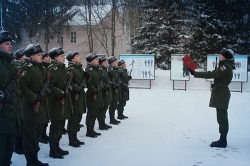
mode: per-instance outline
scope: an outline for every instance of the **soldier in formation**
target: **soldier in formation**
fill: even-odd
[[[20,113],[18,107],[20,107],[19,103],[19,99],[17,93],[13,89],[11,85],[19,78],[14,77],[20,74],[15,66],[11,61],[13,60],[13,56],[11,51],[12,49],[12,39],[7,31],[2,31],[0,34],[0,78],[1,76],[0,83],[0,166],[10,165],[13,152],[14,148],[14,144],[17,133],[21,131],[19,130],[20,124]]]
[[[69,145],[75,147],[80,147],[80,145],[84,145],[85,143],[77,138],[77,134],[80,130],[80,123],[82,119],[82,113],[86,113],[85,100],[85,94],[84,87],[86,80],[84,76],[84,71],[82,67],[81,60],[80,56],[78,52],[73,50],[69,52],[66,56],[67,59],[69,63],[68,64],[68,69],[67,67],[68,73],[72,71],[73,75],[71,84],[73,88],[71,94],[71,95],[73,110],[72,118],[68,120],[67,130],[68,132],[69,141]]]
[[[39,142],[40,136],[41,136],[44,124],[48,121],[47,101],[44,94],[41,94],[40,92],[43,86],[44,80],[45,82],[47,72],[42,65],[42,50],[40,45],[29,44],[25,49],[24,52],[25,55],[30,58],[29,62],[25,64],[25,69],[20,79],[19,83],[21,94],[23,98],[22,103],[23,115],[22,113],[23,127],[23,148],[25,156],[27,162],[27,166],[39,165],[40,166],[48,166],[48,163],[43,163],[38,160]]]
[[[49,115],[51,123],[50,125],[49,134],[49,141],[50,149],[49,156],[55,158],[63,159],[64,155],[68,155],[69,153],[68,151],[61,149],[59,144],[60,140],[62,137],[62,132],[65,125],[65,121],[66,119],[70,119],[72,115],[72,109],[69,86],[70,86],[70,82],[72,75],[67,70],[64,63],[65,61],[64,52],[62,48],[60,47],[55,47],[49,51],[49,55],[51,59],[51,64],[48,69],[51,73],[51,77],[49,83],[49,87],[51,91],[50,95],[49,96]]]

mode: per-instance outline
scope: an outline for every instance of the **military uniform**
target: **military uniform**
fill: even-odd
[[[69,93],[65,95],[65,89],[69,75],[64,64],[62,64],[52,59],[52,62],[48,69],[51,70],[52,75],[51,76],[49,85],[51,92],[49,96],[49,108],[50,112],[49,116],[51,120],[50,130],[49,133],[50,153],[50,157],[57,158],[63,158],[63,155],[67,155],[68,154],[67,150],[66,152],[61,151],[60,147],[59,146],[59,142],[62,137],[62,132],[65,124],[65,120],[71,118],[72,114],[72,107],[71,102],[70,93]],[[60,103],[64,99],[65,99],[64,104]]]
[[[221,51],[221,55],[225,57],[226,59],[222,61],[219,61],[219,65],[218,68],[212,71],[204,72],[192,72],[191,70],[191,74],[193,74],[195,78],[214,78],[214,84],[212,90],[209,106],[212,107],[216,108],[217,114],[217,121],[219,125],[219,131],[221,135],[220,140],[214,142],[209,146],[214,147],[221,147],[225,148],[227,145],[226,137],[229,129],[228,116],[228,115],[227,111],[231,94],[230,93],[228,86],[230,84],[233,77],[233,71],[235,68],[235,64],[233,56],[233,52],[230,50],[224,49]]]
[[[111,65],[109,68],[109,75],[113,76],[112,77],[111,87],[112,93],[112,100],[111,104],[109,108],[110,124],[114,124],[116,125],[120,123],[120,121],[117,121],[115,118],[115,110],[117,109],[117,105],[119,102],[120,93],[119,87],[120,89],[120,81],[119,70],[118,72],[119,68],[117,67],[115,67]],[[108,60],[110,65],[113,61],[113,60],[117,60],[116,58],[112,59],[114,57],[110,57]]]
[[[85,70],[86,82],[87,89],[86,96],[86,100],[87,112],[86,121],[87,131],[86,136],[94,138],[101,134],[94,131],[94,129],[95,121],[98,115],[99,111],[100,108],[103,107],[102,95],[101,91],[98,91],[97,86],[99,82],[101,74],[101,70],[99,67],[99,65],[94,65],[90,63],[93,60],[97,58],[97,55],[93,53],[90,53],[86,58],[87,62],[88,62],[87,66]]]
[[[47,165],[49,164],[44,164],[40,162],[37,158],[37,154],[40,149],[39,146],[39,139],[42,133],[44,123],[48,122],[48,117],[47,102],[44,98],[40,93],[46,78],[47,73],[42,64],[31,59],[25,66],[25,69],[21,78],[20,79],[19,83],[21,94],[23,98],[22,103],[23,115],[22,113],[23,127],[23,148],[25,156],[27,161],[27,165]],[[30,44],[26,47],[24,51],[26,56],[32,56],[38,53],[41,53],[42,51],[39,45]],[[34,109],[37,102],[40,102],[39,110],[36,113]]]
[[[124,119],[128,117],[126,116],[124,116],[123,111],[124,113],[124,108],[126,104],[126,103],[129,99],[129,90],[128,85],[129,81],[129,77],[127,73],[127,69],[124,69],[120,68],[119,70],[119,74],[121,79],[120,90],[120,98],[118,106],[117,104],[118,115],[118,119]]]
[[[18,154],[23,154],[22,140],[23,126],[22,119],[20,122],[20,132],[18,132],[18,133],[15,140],[14,152]],[[21,68],[24,64],[25,63],[19,60],[23,55],[24,57],[24,48],[20,48],[22,49],[18,49],[14,54],[14,56],[17,58],[13,60],[12,63],[13,64],[15,65],[17,69],[21,69]],[[15,90],[18,92],[19,103],[19,107],[18,108],[21,116],[22,111],[22,107],[21,102],[22,104],[22,98],[21,96],[19,86],[17,81],[17,86]],[[20,118],[21,120],[21,117]]]
[[[73,74],[72,83],[73,89],[71,93],[71,95],[73,110],[72,118],[69,121],[68,119],[68,124],[67,129],[70,142],[69,144],[74,147],[79,147],[79,146],[84,144],[85,143],[77,139],[77,132],[81,131],[80,130],[80,123],[82,119],[82,114],[85,113],[86,113],[85,96],[84,86],[80,88],[80,84],[83,78],[84,80],[86,79],[82,77],[84,76],[84,71],[81,64],[77,64],[70,61],[69,60],[69,65],[67,70],[69,71],[73,70]]]
[[[112,127],[108,125],[105,123],[106,113],[108,108],[111,103],[112,99],[111,83],[111,81],[108,74],[108,68],[101,65],[99,66],[102,68],[102,72],[103,86],[102,93],[103,105],[104,106],[99,109],[99,113],[97,118],[99,123],[99,129],[102,130],[107,130]],[[106,61],[106,58],[104,57],[100,57],[99,60],[99,64],[100,64],[104,61]]]
[[[18,126],[20,126],[20,116],[18,98],[17,94],[14,92],[11,93],[11,101],[7,102],[4,105],[4,92],[6,88],[9,84],[17,72],[17,68],[12,64],[11,65],[12,56],[8,54],[0,48],[0,77],[1,75],[0,84],[0,92],[1,94],[0,101],[3,105],[0,111],[0,165],[9,165],[13,153],[15,137],[18,132]]]

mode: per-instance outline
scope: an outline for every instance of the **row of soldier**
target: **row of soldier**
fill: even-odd
[[[106,113],[109,109],[110,124],[117,125],[121,122],[115,119],[115,111],[117,109],[118,119],[124,119],[128,118],[123,113],[126,102],[129,98],[129,92],[128,83],[131,78],[127,73],[125,61],[123,60],[118,61],[114,56],[108,58],[102,57],[98,57],[94,52],[86,56],[87,65],[84,72],[81,62],[80,54],[76,51],[70,51],[66,56],[69,63],[67,68],[65,65],[65,54],[61,47],[52,48],[49,52],[43,51],[39,45],[30,44],[25,48],[20,49],[15,52],[13,57],[11,51],[12,47],[11,42],[12,40],[7,31],[3,31],[0,35],[0,74],[1,78],[0,85],[0,150],[0,166],[10,165],[13,152],[15,146],[15,152],[25,155],[27,166],[48,166],[48,163],[43,163],[38,160],[39,142],[42,136],[46,137],[46,132],[49,120],[50,124],[48,140],[50,148],[49,152],[49,156],[55,158],[63,159],[69,152],[60,148],[60,141],[65,124],[65,120],[68,120],[67,129],[70,146],[79,147],[85,143],[77,139],[77,134],[80,130],[80,124],[83,113],[87,113],[86,117],[87,137],[95,138],[102,135],[94,130],[96,119],[98,122],[100,130],[107,130],[113,127],[105,123]]]

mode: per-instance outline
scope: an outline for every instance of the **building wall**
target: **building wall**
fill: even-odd
[[[65,51],[65,56],[69,51],[74,50],[78,51],[82,59],[82,63],[84,67],[86,66],[86,62],[85,58],[87,54],[88,56],[89,50],[88,37],[86,31],[86,26],[79,26],[73,25],[68,28],[65,27],[63,31],[63,41],[62,43],[58,43],[58,37],[56,36],[52,39],[49,40],[48,48],[48,52],[51,48],[62,46],[64,51]],[[107,36],[108,49],[109,55],[105,55],[107,54],[104,48],[97,39],[94,34],[93,37],[94,45],[93,52],[107,56],[110,56],[111,52],[111,24],[110,17],[106,17],[102,20],[105,25],[105,29]],[[116,34],[115,32],[116,40],[116,45],[114,49],[114,53],[117,59],[118,57],[119,59],[119,54],[125,54],[126,52],[126,40],[125,42],[126,37],[124,29],[122,24],[118,20],[116,23]],[[39,37],[40,38],[35,37],[34,36],[30,42],[29,37],[28,39],[27,35],[23,30],[22,34],[22,38],[23,40],[18,44],[13,47],[13,52],[17,49],[24,47],[31,43],[35,43],[33,44],[39,43],[44,51],[45,49],[44,36],[44,31],[42,31]],[[76,43],[70,43],[71,38],[70,33],[72,32],[76,32]],[[100,27],[98,24],[93,30],[95,34],[98,34],[96,36],[100,38],[100,34],[98,35],[99,30],[98,29],[98,25],[100,29]]]

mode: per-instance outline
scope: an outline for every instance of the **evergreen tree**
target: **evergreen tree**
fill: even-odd
[[[134,50],[139,53],[152,53],[156,54],[156,63],[159,68],[166,69],[167,64],[170,63],[170,58],[171,54],[188,53],[187,49],[186,44],[190,36],[189,37],[190,16],[190,12],[188,7],[190,2],[183,0],[169,0],[167,1],[159,0],[157,1],[150,1],[146,3],[146,5],[142,6],[143,11],[142,18],[144,25],[138,29],[138,33],[132,40],[132,46]]]
[[[249,47],[250,42],[249,33],[249,7],[250,5],[249,0],[228,0],[212,1],[194,0],[194,11],[196,11],[196,18],[192,27],[192,39],[190,43],[190,47],[192,55],[198,61],[203,61],[206,59],[206,55],[209,54],[219,53],[220,50],[224,47],[233,49],[236,53],[241,54],[241,53],[245,54],[250,52]]]

